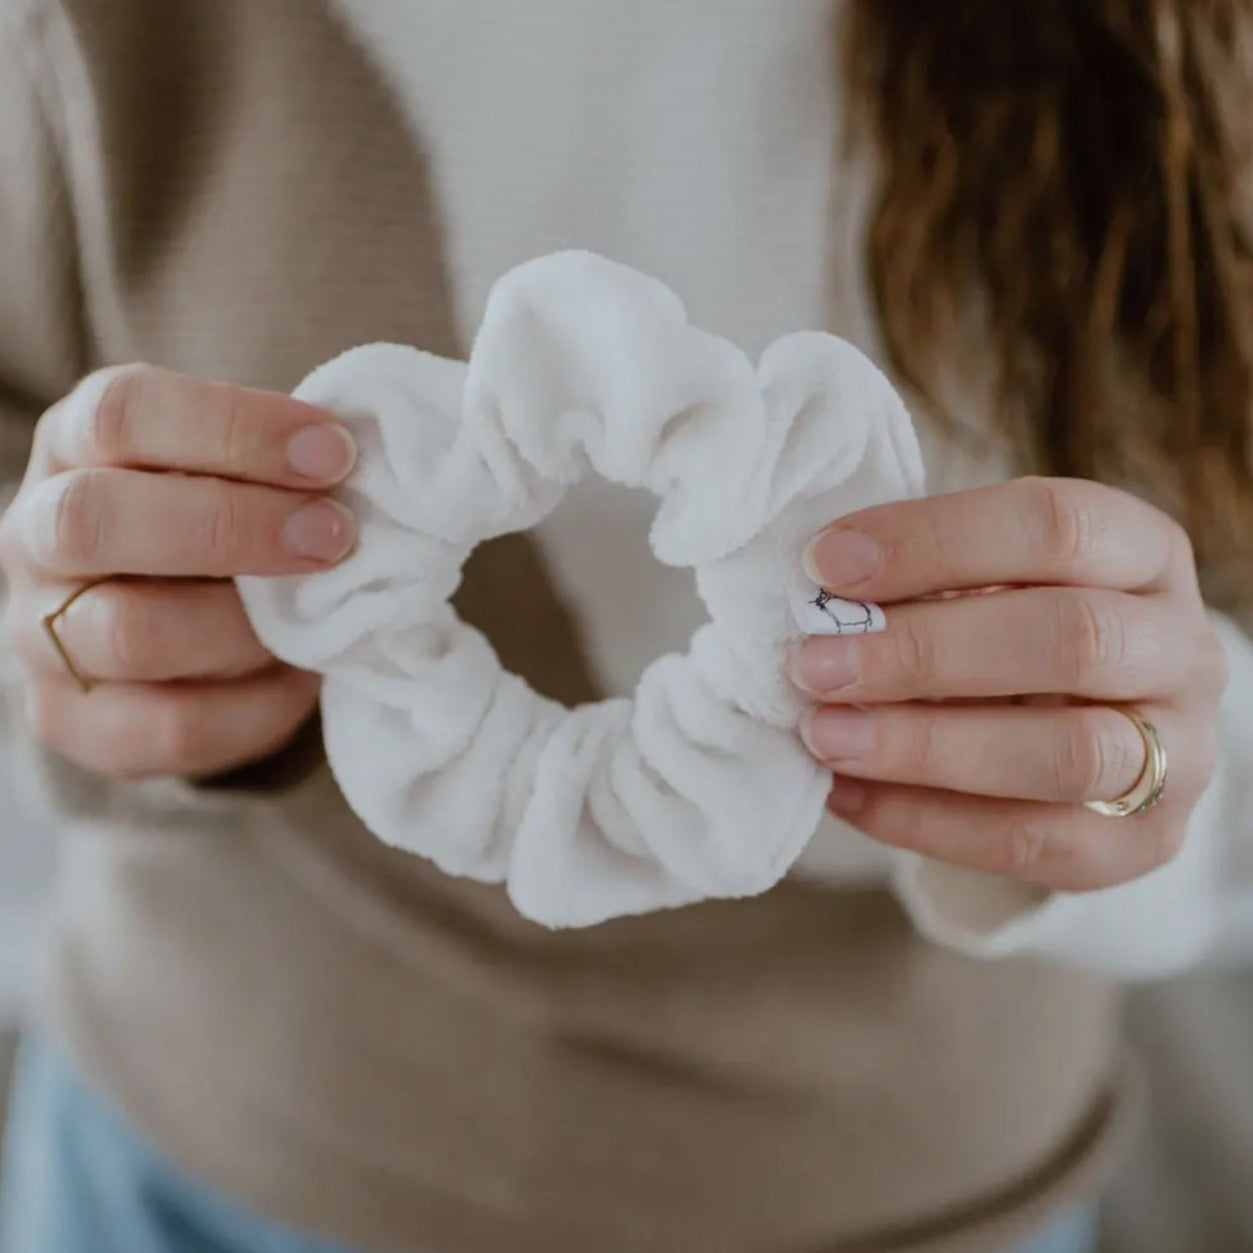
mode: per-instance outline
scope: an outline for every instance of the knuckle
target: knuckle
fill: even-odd
[[[1120,616],[1098,597],[1089,593],[1070,593],[1055,598],[1054,645],[1057,659],[1064,675],[1070,681],[1080,683],[1094,671],[1108,672],[1121,666],[1127,654],[1126,632]]]
[[[903,716],[897,734],[884,737],[886,765],[894,772],[904,778],[926,783],[942,779],[945,773],[945,755],[942,739],[937,732],[937,722],[923,712],[918,716]]]
[[[946,580],[960,581],[968,563],[968,540],[959,528],[949,528],[936,526],[924,536],[929,546],[924,558],[937,574]],[[901,537],[895,537],[887,548],[884,563],[885,569],[906,568],[905,562],[918,563],[921,553],[908,551],[909,543]]]
[[[1036,520],[1042,539],[1043,550],[1060,569],[1068,570],[1080,564],[1090,550],[1092,533],[1091,514],[1077,485],[1068,481],[1039,477],[1024,479],[1023,487],[1027,494],[1027,507]]]
[[[111,504],[106,480],[98,470],[75,470],[62,475],[53,518],[53,542],[58,555],[75,564],[90,564],[104,552],[111,527]]]
[[[1097,799],[1103,797],[1107,780],[1111,778],[1115,763],[1111,763],[1111,750],[1098,720],[1090,714],[1080,714],[1068,720],[1065,729],[1056,739],[1052,767],[1052,783],[1059,799]]]
[[[250,462],[249,450],[253,432],[244,407],[245,394],[235,387],[224,386],[222,390],[221,411],[221,452],[225,464],[233,466],[245,466]]]
[[[916,622],[907,620],[892,636],[895,643],[894,661],[900,677],[914,685],[924,686],[937,675],[937,662],[934,640],[931,635]]]
[[[213,486],[203,519],[203,546],[210,561],[216,568],[224,570],[230,567],[234,559],[247,548],[247,523],[237,495],[225,483]]]
[[[874,833],[879,837],[891,840],[898,830],[899,824],[896,820],[899,816],[890,802],[886,800],[878,788],[870,787],[862,795],[854,815],[845,819],[862,832]],[[836,779],[834,787],[837,792],[841,786],[841,780]]]
[[[1062,769],[1069,773],[1062,777],[1063,798],[1076,800],[1105,799],[1122,793],[1138,779],[1144,767],[1144,747],[1137,732],[1123,715],[1106,708],[1093,708],[1077,712],[1071,719],[1067,733],[1061,737]]]
[[[112,368],[101,372],[89,379],[82,389],[83,394],[97,398],[84,418],[86,443],[92,458],[103,461],[124,463],[129,460],[134,449],[133,427],[138,395],[148,383],[154,371],[151,367],[139,364]]]
[[[202,719],[198,716],[195,703],[186,697],[171,695],[170,699],[163,701],[154,711],[150,729],[154,769],[179,772],[195,766],[201,759],[205,744],[205,735]]]
[[[1047,857],[1049,846],[1048,835],[1041,827],[1033,823],[1024,821],[1011,829],[1004,844],[1005,858],[1004,873],[1011,877],[1028,879],[1039,872]]]
[[[115,669],[121,676],[132,676],[142,672],[151,656],[155,636],[150,605],[144,596],[127,587],[108,586],[93,590],[93,595],[99,598],[100,631]]]

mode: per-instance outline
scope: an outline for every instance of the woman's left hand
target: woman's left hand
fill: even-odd
[[[1024,478],[987,488],[870,508],[834,523],[809,550],[810,574],[834,595],[887,604],[887,631],[876,635],[808,638],[796,649],[794,680],[820,702],[802,728],[812,753],[837,775],[832,810],[873,838],[947,862],[1063,891],[1089,890],[1130,880],[1172,859],[1183,844],[1188,818],[1215,769],[1218,707],[1226,676],[1224,653],[1203,609],[1190,542],[1175,521],[1130,495],[1083,480]],[[1118,798],[1136,783],[1145,765],[1145,744],[1120,707],[1135,711],[1158,728],[1169,757],[1169,778],[1161,803],[1123,823],[1087,810],[1081,802]]]

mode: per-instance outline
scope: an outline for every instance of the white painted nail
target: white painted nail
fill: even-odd
[[[815,584],[804,588],[795,588],[790,595],[791,610],[797,625],[806,635],[829,636],[876,633],[886,629],[886,620],[883,610],[877,605],[870,602],[850,601],[832,596]]]

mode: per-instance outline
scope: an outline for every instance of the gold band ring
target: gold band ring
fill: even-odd
[[[1110,801],[1090,801],[1085,803],[1088,809],[1103,816],[1122,818],[1142,813],[1157,803],[1165,790],[1168,774],[1168,763],[1166,751],[1160,735],[1154,725],[1131,710],[1117,709],[1136,726],[1145,747],[1145,763],[1139,778],[1122,796]]]
[[[86,583],[75,591],[54,611],[42,617],[42,625],[53,647],[60,658],[66,670],[85,695],[98,685],[98,681],[79,668],[59,635],[57,623],[76,601],[87,592],[107,580],[102,578]]]

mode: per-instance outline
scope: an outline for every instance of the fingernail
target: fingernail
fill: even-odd
[[[859,781],[841,777],[834,780],[828,803],[832,811],[842,816],[854,816],[864,808],[868,797],[868,787]]]
[[[868,602],[843,600],[816,586],[806,589],[793,588],[789,595],[793,618],[799,628],[806,635],[832,636],[879,633],[886,629],[886,619],[883,611],[878,605]]]
[[[803,691],[814,696],[829,696],[848,686],[859,676],[856,654],[858,641],[854,639],[826,638],[814,637],[803,641],[792,651],[790,662],[791,680]]]
[[[284,542],[289,552],[296,556],[323,562],[332,562],[346,555],[353,545],[356,531],[355,518],[345,507],[331,500],[320,500],[304,504],[289,517],[284,529]]]
[[[872,745],[872,723],[870,714],[854,709],[825,707],[810,712],[801,725],[801,737],[812,754],[820,761],[827,762],[851,761],[864,757]]]
[[[882,564],[883,556],[880,546],[869,537],[858,531],[840,529],[825,531],[809,542],[803,557],[804,570],[814,582],[825,588],[846,588],[865,581],[878,571]]]
[[[289,466],[298,474],[311,482],[333,484],[347,476],[355,464],[357,453],[355,442],[346,429],[334,423],[322,422],[303,427],[290,437],[286,451]]]

